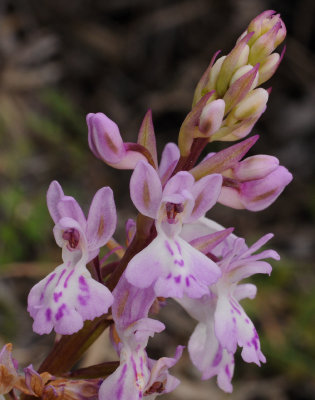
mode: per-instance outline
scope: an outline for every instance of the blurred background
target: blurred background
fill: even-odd
[[[315,34],[314,26],[315,4],[314,0],[93,0],[62,1],[58,0],[0,0],[0,346],[9,340],[14,343],[14,355],[22,366],[32,363],[37,366],[48,351],[53,338],[34,335],[31,330],[31,320],[25,310],[27,293],[32,285],[61,262],[61,253],[54,241],[52,233],[53,224],[47,211],[45,195],[49,184],[55,178],[61,183],[66,194],[74,196],[86,211],[96,190],[108,184],[113,188],[120,218],[116,238],[123,241],[125,220],[136,213],[130,202],[128,191],[130,171],[118,172],[106,166],[93,156],[88,147],[85,115],[90,112],[104,112],[118,124],[125,141],[134,141],[147,108],[152,109],[159,151],[167,141],[175,141],[180,125],[190,109],[194,88],[216,49],[228,53],[251,19],[267,8],[279,11],[288,28],[286,55],[276,74],[268,83],[273,89],[266,112],[253,130],[262,136],[254,149],[255,154],[264,153],[276,156],[294,174],[294,180],[277,201],[266,210],[258,213],[230,210],[217,204],[210,215],[223,225],[236,227],[235,234],[246,237],[249,245],[268,231],[276,234],[269,246],[280,252],[282,261],[275,263],[271,277],[254,277],[259,289],[256,300],[244,302],[244,307],[257,326],[268,363],[260,368],[243,363],[238,355],[234,381],[234,394],[226,395],[216,388],[215,380],[201,382],[186,353],[174,372],[182,381],[182,386],[164,399],[185,400],[231,399],[236,400],[294,399],[301,400],[315,399],[315,297],[314,288],[315,224],[315,145],[314,126],[315,70],[314,66]],[[172,356],[177,343],[186,344],[195,324],[176,304],[171,302],[162,310],[161,317],[168,325],[167,331],[155,337],[150,346],[150,356]],[[85,357],[84,365],[116,359],[108,350],[108,339],[104,336]]]

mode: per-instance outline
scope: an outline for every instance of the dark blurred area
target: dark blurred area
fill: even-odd
[[[13,340],[16,350],[15,356],[23,364],[40,362],[46,352],[49,339],[31,334],[31,322],[25,310],[27,292],[33,283],[61,262],[61,252],[54,242],[52,232],[53,224],[47,211],[45,195],[49,184],[54,178],[60,182],[66,194],[76,197],[85,210],[97,189],[108,184],[113,188],[120,219],[116,237],[123,241],[125,220],[136,215],[129,198],[128,186],[130,171],[115,171],[94,157],[88,148],[85,115],[90,112],[104,112],[118,124],[125,141],[135,141],[143,117],[148,108],[152,109],[159,151],[167,141],[176,141],[180,125],[190,109],[194,88],[216,49],[227,55],[252,18],[268,8],[280,12],[288,30],[286,55],[276,75],[267,83],[273,87],[267,110],[253,130],[261,136],[252,153],[274,155],[294,174],[294,180],[276,202],[266,210],[258,213],[231,210],[217,204],[208,216],[225,226],[235,226],[235,234],[246,237],[249,244],[265,233],[272,232],[276,235],[270,246],[280,252],[282,260],[273,264],[274,270],[270,278],[257,277],[258,295],[254,301],[244,302],[244,306],[257,325],[268,362],[261,368],[238,361],[234,381],[235,391],[229,397],[216,389],[215,380],[200,383],[198,375],[186,356],[176,370],[183,386],[164,399],[185,400],[230,399],[237,400],[293,399],[302,400],[315,399],[315,296],[314,292],[315,220],[315,113],[314,109],[315,91],[315,31],[314,27],[315,5],[314,0],[177,0],[94,0],[61,1],[57,0],[0,0],[0,275],[0,343]],[[154,356],[171,355],[177,343],[185,344],[195,324],[173,302],[162,311],[162,318],[173,323],[166,332],[153,339],[151,347]],[[96,361],[91,354],[88,362]],[[214,150],[224,147],[220,144]]]

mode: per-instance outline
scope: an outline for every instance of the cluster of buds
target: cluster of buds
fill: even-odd
[[[173,391],[180,382],[167,371],[180,359],[184,346],[178,344],[174,357],[150,358],[147,352],[149,338],[165,329],[164,324],[150,316],[159,312],[160,304],[173,297],[197,322],[187,346],[190,358],[205,380],[217,375],[218,387],[230,393],[235,365],[234,356],[239,346],[244,362],[260,364],[265,361],[256,329],[240,303],[242,299],[256,297],[256,285],[240,282],[257,273],[271,274],[271,266],[265,259],[279,260],[279,254],[271,249],[258,252],[274,235],[266,234],[251,246],[234,234],[234,228],[226,228],[204,216],[218,202],[235,209],[262,210],[272,204],[293,177],[274,156],[260,155],[244,158],[259,136],[253,136],[215,153],[209,153],[201,162],[198,158],[208,142],[216,140],[237,140],[247,135],[266,107],[269,92],[256,86],[266,81],[275,71],[282,57],[272,51],[284,40],[285,28],[279,16],[268,10],[252,21],[229,55],[212,61],[196,88],[192,109],[181,126],[177,143],[166,144],[159,163],[151,111],[146,112],[136,143],[125,143],[115,122],[102,113],[87,115],[89,146],[94,155],[113,168],[133,170],[130,180],[130,197],[139,214],[136,221],[129,219],[126,224],[126,246],[120,245],[112,236],[115,231],[117,219],[113,193],[109,187],[100,188],[93,198],[87,218],[74,198],[66,195],[57,181],[52,182],[47,193],[48,208],[55,225],[53,232],[57,245],[61,247],[63,263],[31,289],[28,299],[28,310],[34,320],[33,330],[39,334],[54,332],[62,335],[37,372],[30,366],[20,376],[11,357],[11,346],[7,345],[0,354],[0,395],[10,392],[15,399],[17,389],[25,400],[29,396],[47,399],[154,400],[157,396]],[[120,362],[109,361],[80,370],[69,371],[88,347],[107,327]],[[98,254],[105,245],[109,251],[102,259]],[[113,252],[116,256],[116,261],[108,261]]]
[[[239,140],[249,134],[255,124],[266,108],[270,90],[263,89],[258,86],[270,79],[280,64],[284,51],[280,54],[273,52],[284,40],[286,33],[285,25],[278,14],[270,10],[264,12],[251,21],[246,31],[241,35],[232,51],[226,56],[222,56],[216,60],[219,52],[214,55],[209,66],[198,83],[195,91],[192,111],[188,115],[181,128],[179,136],[179,147],[183,156],[188,156],[193,139],[198,138],[204,138],[208,141],[230,141]]]

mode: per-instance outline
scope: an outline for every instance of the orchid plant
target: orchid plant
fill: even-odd
[[[113,168],[132,170],[130,181],[130,197],[139,214],[135,220],[129,219],[126,224],[126,246],[121,245],[113,238],[117,220],[113,191],[108,187],[100,188],[93,198],[87,218],[74,198],[65,194],[56,180],[50,184],[47,194],[47,205],[55,225],[53,231],[57,245],[62,249],[62,264],[32,288],[28,297],[28,310],[34,321],[32,330],[41,335],[54,331],[58,334],[53,348],[37,371],[30,364],[22,374],[12,356],[12,344],[5,345],[0,354],[0,395],[7,399],[53,399],[150,400],[174,390],[180,382],[167,371],[180,359],[185,344],[179,344],[173,357],[164,357],[158,360],[150,359],[146,349],[149,339],[166,328],[158,319],[159,306],[171,297],[197,321],[188,343],[188,352],[192,362],[200,372],[203,380],[217,376],[217,384],[224,392],[231,392],[235,353],[239,345],[244,362],[259,364],[266,361],[256,329],[240,303],[243,298],[255,298],[256,286],[242,281],[257,273],[271,274],[269,259],[279,260],[279,256],[275,250],[258,250],[274,236],[268,233],[251,246],[233,232],[235,228],[226,228],[206,217],[206,213],[218,202],[230,208],[260,211],[271,205],[292,179],[290,172],[274,157],[267,155],[255,155],[244,158],[259,136],[247,137],[266,108],[270,90],[259,87],[274,74],[283,56],[274,51],[285,38],[286,28],[279,15],[267,10],[252,20],[229,54],[218,58],[217,52],[196,87],[191,110],[179,129],[178,144],[166,143],[159,165],[151,110],[146,113],[136,143],[125,143],[115,122],[102,113],[88,114],[87,118],[89,147],[96,157]],[[73,365],[107,327],[119,360],[74,370]],[[216,153],[211,152],[200,161],[202,151],[214,141],[238,142]],[[109,254],[115,254],[116,260],[110,262],[108,257],[100,258],[100,251],[105,245]]]

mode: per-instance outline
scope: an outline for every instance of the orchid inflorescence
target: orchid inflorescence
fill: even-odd
[[[151,111],[146,112],[136,143],[125,143],[115,122],[102,113],[88,114],[87,118],[89,146],[94,155],[113,168],[133,170],[130,181],[130,198],[139,212],[136,220],[129,219],[126,224],[126,247],[113,240],[117,219],[113,192],[108,186],[98,190],[92,201],[87,218],[74,198],[64,194],[60,184],[54,180],[50,185],[47,194],[48,209],[55,224],[53,231],[56,242],[62,249],[63,263],[32,288],[28,297],[28,310],[34,321],[33,330],[39,334],[48,334],[53,330],[61,336],[37,372],[30,364],[21,375],[11,354],[12,344],[5,345],[0,354],[0,393],[15,399],[20,392],[21,398],[126,400],[151,399],[174,390],[180,381],[167,371],[181,358],[184,346],[178,345],[173,358],[149,359],[146,349],[149,338],[165,329],[164,323],[150,317],[157,313],[167,298],[174,298],[197,322],[188,344],[188,351],[192,362],[206,379],[217,376],[218,387],[231,393],[235,351],[239,345],[244,362],[259,364],[266,361],[261,349],[258,334],[252,322],[240,304],[241,299],[256,297],[256,285],[240,281],[258,273],[271,274],[271,266],[265,259],[280,259],[275,250],[257,251],[273,237],[268,233],[251,246],[233,233],[233,228],[226,228],[204,216],[218,202],[233,209],[262,210],[272,204],[293,177],[284,166],[280,166],[277,158],[267,155],[245,156],[258,139],[257,135],[244,140],[266,108],[270,90],[258,87],[274,74],[283,56],[273,51],[285,38],[286,30],[280,16],[273,11],[265,11],[253,20],[228,55],[217,58],[217,52],[196,87],[192,107],[179,130],[178,145],[169,142],[164,148],[159,164]],[[120,362],[108,362],[80,370],[69,371],[89,346],[107,327]],[[216,153],[210,153],[200,161],[200,156],[207,144],[216,141],[240,141]],[[99,258],[100,251],[105,245],[109,254],[116,254],[116,261],[109,261],[109,257]]]

